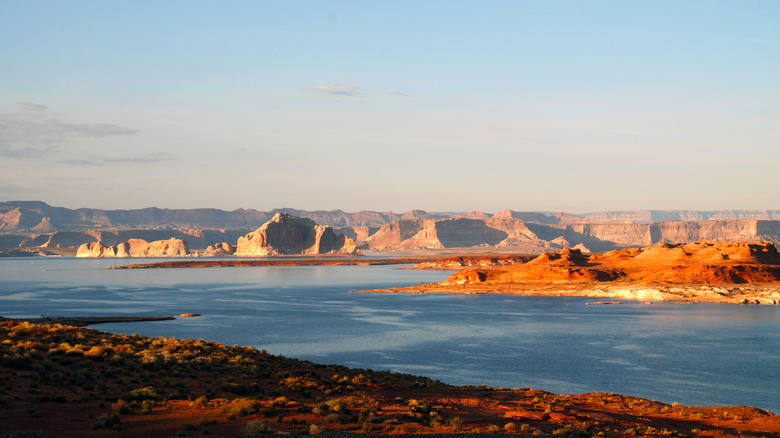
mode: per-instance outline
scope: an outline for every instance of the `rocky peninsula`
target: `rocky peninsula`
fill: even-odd
[[[691,301],[757,304],[780,304],[780,255],[772,242],[696,242],[687,244],[663,244],[651,247],[616,250],[600,254],[590,254],[574,249],[545,253],[530,260],[511,263],[499,258],[480,258],[478,263],[473,262],[475,256],[445,259],[418,265],[418,269],[452,269],[455,265],[478,266],[460,270],[441,283],[401,288],[382,289],[362,292],[446,293],[467,294],[487,293],[550,296],[573,296],[619,298],[653,301]]]

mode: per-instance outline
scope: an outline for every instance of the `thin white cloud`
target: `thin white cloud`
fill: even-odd
[[[331,87],[326,86],[322,85],[317,86],[309,89],[309,90],[314,92],[326,94],[343,96],[362,97],[362,93],[360,93],[361,87],[356,85],[335,85]]]
[[[30,111],[44,111],[49,108],[45,105],[43,105],[28,101],[19,101],[21,102],[17,102],[20,107],[25,110]]]
[[[398,92],[394,91],[395,92],[389,92],[388,94],[396,96],[410,96],[407,94],[402,92]]]
[[[0,155],[12,158],[40,158],[55,151],[62,142],[90,138],[101,138],[110,136],[138,134],[138,130],[125,128],[117,125],[104,123],[65,123],[56,118],[48,117],[42,117],[36,114],[23,113],[17,114],[8,114],[0,113]],[[46,106],[24,101],[25,104],[32,104],[29,108],[43,108],[34,111],[43,111]]]
[[[101,159],[84,158],[76,159],[60,160],[59,162],[70,165],[87,166],[98,166],[108,164],[126,163],[137,164],[141,164],[156,163],[168,160],[169,158],[168,154],[160,153],[153,153],[145,156],[133,157],[121,157]]]

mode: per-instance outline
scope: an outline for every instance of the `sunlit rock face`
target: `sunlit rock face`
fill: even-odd
[[[358,252],[355,241],[341,234],[337,234],[331,227],[318,225],[311,219],[295,217],[285,213],[277,212],[273,218],[257,230],[238,239],[235,256],[267,256],[300,254],[304,255],[325,254],[354,254]]]
[[[77,257],[181,257],[190,255],[187,244],[183,239],[170,239],[150,242],[140,239],[131,239],[126,242],[119,243],[117,246],[106,246],[100,241],[82,244],[77,251]]]

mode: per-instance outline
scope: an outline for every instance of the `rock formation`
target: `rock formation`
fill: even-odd
[[[573,248],[557,252],[547,252],[528,262],[507,267],[499,265],[495,268],[469,269],[453,274],[443,285],[462,285],[474,283],[518,283],[595,282],[631,282],[635,284],[720,284],[775,283],[780,282],[780,256],[774,244],[767,242],[735,243],[713,242],[697,242],[685,244],[665,244],[644,248],[633,248],[617,250],[601,254],[589,255]]]
[[[203,252],[198,255],[208,257],[219,257],[230,256],[234,254],[236,250],[236,246],[225,242],[213,245],[209,245]]]
[[[106,247],[100,240],[96,242],[82,244],[78,249],[76,257],[116,257],[116,248],[111,246]]]
[[[310,219],[295,217],[285,213],[278,212],[273,218],[257,230],[238,239],[234,256],[268,256],[300,254],[304,255],[327,254],[354,254],[358,252],[355,241],[341,234],[336,234],[331,227],[318,225]]]
[[[181,257],[189,255],[189,250],[186,242],[180,239],[172,239],[150,242],[140,239],[131,239],[114,246],[106,246],[100,241],[82,244],[78,249],[76,257]]]
[[[628,211],[579,214],[536,212],[500,211],[492,215],[477,211],[465,213],[434,213],[416,209],[402,214],[366,211],[347,213],[340,210],[316,211],[284,209],[265,212],[239,209],[229,212],[213,209],[178,210],[153,208],[133,210],[66,209],[32,201],[0,202],[0,247],[59,248],[76,248],[85,243],[100,241],[106,247],[116,247],[135,238],[150,242],[175,238],[186,241],[189,249],[202,252],[215,242],[235,242],[279,213],[309,219],[320,225],[333,226],[337,234],[343,234],[357,242],[359,247],[379,251],[401,251],[442,250],[454,248],[478,248],[485,251],[536,253],[573,247],[586,248],[597,253],[621,248],[650,246],[661,242],[728,241],[769,241],[780,244],[780,210],[688,211]],[[255,248],[247,253],[260,254],[266,251]],[[321,239],[329,240],[329,235],[322,234]]]

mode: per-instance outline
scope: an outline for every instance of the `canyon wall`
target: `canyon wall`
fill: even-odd
[[[57,231],[100,229],[236,229],[252,230],[260,227],[278,212],[293,216],[312,219],[318,224],[336,227],[380,227],[397,220],[459,219],[518,219],[530,223],[567,225],[574,224],[631,223],[650,223],[668,221],[751,220],[780,221],[780,210],[731,210],[709,211],[675,210],[656,210],[601,212],[577,214],[561,212],[522,212],[511,210],[500,211],[493,214],[476,211],[461,213],[429,212],[421,210],[412,210],[401,214],[392,212],[362,211],[351,213],[340,210],[312,211],[285,208],[262,211],[251,209],[238,209],[231,211],[204,208],[198,209],[173,209],[149,208],[130,210],[107,210],[86,208],[72,209],[51,206],[41,201],[9,201],[0,203],[0,233],[49,233]]]
[[[677,211],[631,211],[582,214],[504,211],[492,214],[476,211],[464,213],[432,213],[417,209],[403,213],[362,211],[355,213],[346,213],[340,210],[322,211],[279,209],[268,212],[241,209],[230,212],[214,209],[175,210],[154,208],[134,210],[69,209],[50,206],[42,202],[0,202],[0,248],[73,248],[99,242],[103,248],[94,249],[99,253],[119,249],[120,245],[133,239],[150,242],[180,239],[199,255],[229,255],[233,249],[240,255],[351,253],[360,248],[377,251],[445,250],[455,248],[490,251],[535,252],[573,248],[599,252],[618,248],[651,246],[661,242],[726,241],[768,241],[780,243],[780,210]]]

